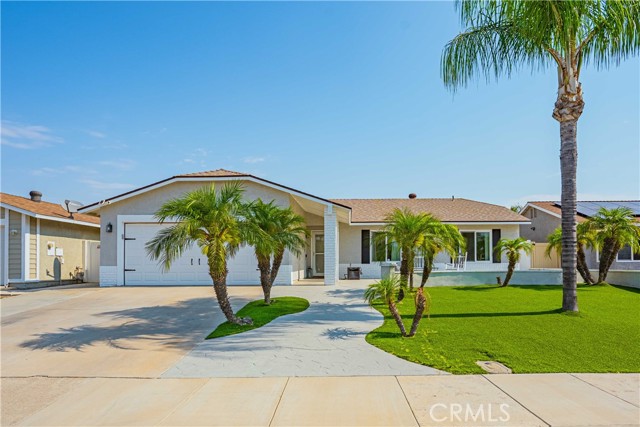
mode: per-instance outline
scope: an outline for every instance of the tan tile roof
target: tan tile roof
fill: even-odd
[[[530,220],[505,207],[466,199],[457,198],[453,200],[449,198],[442,199],[415,198],[417,199],[334,199],[334,201],[352,208],[352,222],[383,222],[386,216],[395,208],[407,208],[414,212],[430,213],[442,221],[447,222],[526,222]]]
[[[218,170],[205,171],[193,173],[177,175],[174,177],[235,177],[250,176],[249,174],[223,169],[216,169]]]
[[[4,193],[0,193],[0,202],[31,213],[62,219],[70,219],[68,211],[60,205],[44,201],[37,202],[33,201],[29,198]],[[100,224],[100,218],[98,217],[84,214],[75,213],[73,219],[80,222],[84,222],[92,224]]]

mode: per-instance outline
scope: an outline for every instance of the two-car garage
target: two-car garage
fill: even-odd
[[[170,226],[170,224],[144,223],[125,223],[124,228],[124,285],[134,286],[181,285],[211,285],[213,281],[210,277],[206,257],[202,253],[199,247],[195,245],[185,252],[181,258],[174,261],[168,271],[164,271],[158,261],[150,259],[146,251],[145,245],[150,240],[163,228]],[[246,246],[240,249],[234,257],[228,260],[228,268],[227,285],[255,285],[260,283],[256,257],[251,247]]]

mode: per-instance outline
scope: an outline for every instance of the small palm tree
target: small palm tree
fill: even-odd
[[[577,269],[586,284],[591,284],[596,283],[592,277],[586,261],[585,248],[596,248],[596,243],[594,234],[592,231],[588,222],[578,223],[576,237],[577,235]],[[550,234],[547,239],[549,243],[545,250],[546,257],[550,257],[551,251],[553,250],[560,255],[562,246],[562,234],[560,226]]]
[[[519,261],[522,253],[530,254],[533,247],[530,242],[521,237],[514,239],[500,239],[497,244],[494,250],[499,253],[504,252],[508,259],[508,270],[502,286],[504,287],[508,286],[510,280],[513,274],[516,265]]]
[[[466,29],[447,44],[443,51],[441,68],[445,85],[453,89],[463,86],[479,75],[489,78],[509,77],[523,68],[535,70],[551,67],[557,74],[557,96],[552,117],[559,122],[561,182],[563,295],[562,310],[578,312],[576,281],[577,250],[576,219],[577,124],[585,106],[580,78],[583,65],[591,64],[601,68],[617,65],[624,59],[637,54],[640,50],[640,2],[636,0],[628,1],[585,0],[579,1],[552,0],[540,1],[516,0],[490,1],[457,1],[461,20]]]
[[[285,250],[289,250],[292,254],[299,255],[306,245],[306,238],[308,234],[303,217],[293,212],[291,208],[282,208],[276,205],[273,201],[266,203],[259,199],[249,206],[249,212],[248,221],[262,232],[251,237],[248,243],[253,246],[257,258],[261,284],[263,291],[265,304],[271,304],[270,292],[277,275],[283,259]]]
[[[422,244],[425,238],[425,234],[429,229],[432,218],[430,215],[422,213],[415,214],[408,209],[399,209],[395,208],[385,219],[386,224],[378,238],[382,238],[386,237],[388,241],[396,242],[401,250],[400,280],[404,289],[408,283],[411,290],[413,287],[414,260],[416,255],[416,251]]]
[[[423,272],[421,279],[420,288],[423,288],[429,277],[433,268],[434,259],[437,254],[441,252],[447,252],[451,257],[456,256],[459,250],[464,250],[466,243],[458,228],[449,224],[444,224],[435,218],[430,216],[428,227],[424,235],[424,239],[420,248],[424,258]]]
[[[607,209],[601,208],[589,221],[589,225],[591,229],[595,234],[597,245],[600,251],[600,255],[598,283],[605,283],[608,272],[618,253],[623,246],[629,245],[632,251],[637,251],[640,246],[640,227],[631,210],[626,208]]]
[[[390,276],[392,277],[382,279],[368,286],[364,294],[364,299],[369,305],[373,305],[377,301],[382,300],[388,307],[390,312],[394,318],[402,336],[406,336],[406,329],[396,305],[396,300],[403,287],[402,283],[397,276]]]
[[[234,314],[228,297],[226,281],[227,273],[227,259],[235,254],[241,245],[246,241],[247,235],[256,233],[246,221],[246,206],[242,201],[243,188],[238,182],[225,184],[218,193],[213,184],[189,192],[182,196],[164,203],[154,216],[160,224],[169,221],[177,223],[159,231],[155,237],[146,244],[147,252],[152,259],[158,259],[165,270],[169,269],[173,261],[177,259],[190,247],[194,244],[198,245],[208,260],[209,272],[220,308],[229,322],[236,324],[252,324],[251,318],[239,318]]]

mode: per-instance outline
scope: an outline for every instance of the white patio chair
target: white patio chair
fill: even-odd
[[[451,263],[445,263],[445,270],[465,271],[466,269],[466,264],[467,254],[466,251],[464,255],[460,254],[454,258],[453,259]]]

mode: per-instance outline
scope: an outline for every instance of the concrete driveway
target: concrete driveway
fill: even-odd
[[[202,341],[204,336],[224,320],[210,287],[119,288],[96,288],[58,288],[27,292],[1,300],[2,316],[2,377],[17,376],[158,377],[198,343]],[[232,304],[237,308],[258,297],[261,289],[253,287],[238,287],[233,290]]]
[[[335,287],[313,286],[276,287],[272,294],[302,296],[312,303],[306,312],[280,318],[265,327],[239,335],[206,341],[204,337],[224,320],[210,287],[161,287],[87,288],[47,289],[2,299],[2,376],[11,376],[156,377],[191,377],[196,378],[219,377],[397,375],[416,375],[439,374],[437,370],[405,361],[382,351],[366,343],[364,336],[382,323],[382,316],[362,302],[362,293],[367,282],[344,282]],[[248,302],[262,297],[260,287],[230,287],[231,301],[236,310]]]

